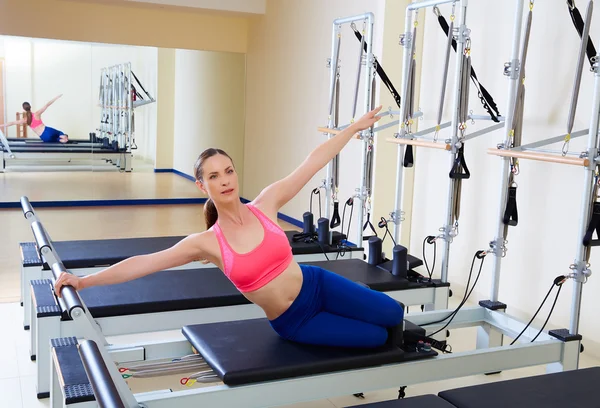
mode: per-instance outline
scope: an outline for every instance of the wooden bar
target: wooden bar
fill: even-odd
[[[488,154],[505,157],[509,157],[527,159],[555,163],[573,165],[588,167],[590,162],[588,158],[566,157],[545,153],[532,152],[526,151],[515,151],[506,149],[488,148]]]
[[[325,127],[318,127],[317,129],[319,132],[332,134],[336,135],[340,133],[346,129],[340,130],[336,129],[332,129]],[[359,139],[360,139],[360,137],[359,133],[354,134],[354,138]]]
[[[387,141],[391,143],[410,145],[439,149],[449,151],[451,150],[451,146],[446,143],[441,143],[429,141],[420,140],[416,139],[394,138],[388,138]]]

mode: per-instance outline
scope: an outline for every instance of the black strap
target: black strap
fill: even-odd
[[[571,16],[572,21],[581,39],[583,34],[584,22],[580,12],[574,3],[574,0],[567,0],[568,10]],[[586,49],[586,53],[591,67],[593,65],[593,60],[596,56],[596,50],[591,37],[588,37],[588,41]]]
[[[466,164],[464,157],[464,143],[459,149],[457,154],[452,168],[448,176],[452,179],[470,179],[470,172]]]
[[[150,97],[149,93],[148,93],[139,80],[133,71],[134,70],[130,70],[131,73],[134,78],[139,85],[140,87],[147,96]],[[141,99],[144,99],[141,95],[137,94],[139,95]]]
[[[484,86],[480,84],[477,78],[475,71],[472,66],[470,75],[474,83],[478,90],[478,95],[483,106],[487,111],[494,122],[499,122],[498,116],[500,116],[497,106],[491,95],[485,88]],[[449,26],[446,21],[444,17],[440,14],[438,17],[438,21],[442,29],[448,37]],[[456,40],[452,39],[452,46],[455,52],[457,48]]]
[[[592,240],[593,233],[595,230],[599,239],[600,237],[600,202],[595,202],[593,208],[593,212],[585,235],[583,239],[583,245],[587,247],[591,245],[596,246],[600,245],[600,239]]]
[[[403,166],[407,168],[415,166],[414,165],[414,159],[412,145],[406,145],[405,153],[404,157]]]
[[[393,84],[387,75],[378,61],[376,57],[374,57],[376,71],[377,73],[392,95],[397,105],[399,109],[401,105],[401,99],[400,95],[396,90]],[[358,30],[354,26],[353,28],[354,32],[359,42],[362,42],[362,36]],[[367,45],[365,41],[364,46],[364,51],[367,52]]]
[[[330,228],[334,228],[340,225],[341,222],[339,212],[339,202],[335,200],[334,205],[334,209],[332,218],[330,224]]]
[[[510,186],[508,191],[508,195],[507,204],[503,218],[504,224],[512,226],[516,226],[518,223],[518,217],[516,196],[517,186]]]
[[[366,221],[363,226],[363,231],[364,231],[368,228],[366,227],[370,227],[374,234],[375,235],[368,235],[370,236],[363,235],[363,240],[367,240],[372,237],[374,236],[376,237],[378,236],[376,231],[373,225],[370,221],[370,213],[367,213]]]

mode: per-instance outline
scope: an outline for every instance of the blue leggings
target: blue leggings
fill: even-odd
[[[316,266],[300,265],[303,275],[303,284],[299,294],[290,307],[281,315],[270,322],[274,330],[282,337],[288,340],[303,343],[328,346],[370,348],[384,345],[388,337],[387,328],[399,325],[403,320],[404,312],[400,304],[386,294],[369,289],[336,274]]]
[[[44,130],[40,136],[40,139],[45,142],[51,142],[55,143],[60,141],[60,136],[65,134],[63,132],[51,127],[47,126],[46,126]]]

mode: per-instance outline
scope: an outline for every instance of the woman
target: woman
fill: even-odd
[[[68,136],[61,131],[45,125],[42,121],[41,116],[46,110],[51,105],[63,95],[61,94],[48,102],[40,109],[32,114],[31,110],[31,106],[29,102],[24,102],[22,106],[26,113],[25,117],[19,120],[2,125],[5,128],[12,125],[22,125],[26,124],[45,142],[53,142],[68,143]]]
[[[78,290],[92,286],[122,283],[159,271],[185,264],[203,258],[218,266],[245,297],[263,309],[274,330],[283,338],[302,343],[343,347],[377,347],[386,344],[395,344],[396,331],[401,332],[404,313],[400,304],[385,294],[371,290],[338,275],[315,266],[300,265],[294,260],[288,239],[277,223],[278,210],[295,196],[315,174],[337,155],[356,133],[372,126],[378,119],[379,106],[315,149],[294,172],[264,189],[255,200],[248,204],[241,204],[238,192],[238,177],[231,159],[223,150],[207,149],[199,157],[194,167],[197,186],[210,197],[204,206],[207,231],[190,235],[169,249],[146,255],[132,257],[93,275],[80,277],[67,273],[61,274],[54,287],[58,297],[62,286],[69,285]]]

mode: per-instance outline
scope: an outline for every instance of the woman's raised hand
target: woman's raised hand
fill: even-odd
[[[378,112],[382,109],[382,104],[376,108],[362,116],[361,118],[355,121],[353,125],[356,131],[361,131],[369,128],[374,125],[377,121],[381,119],[381,117],[376,116]]]

